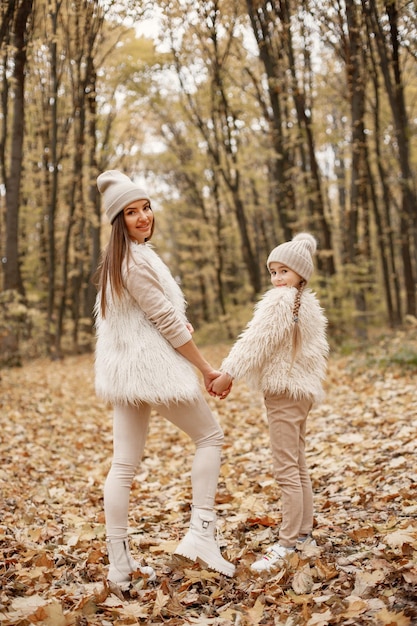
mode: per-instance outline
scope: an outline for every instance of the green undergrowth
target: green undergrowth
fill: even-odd
[[[336,354],[346,358],[348,366],[352,373],[364,371],[366,369],[377,369],[385,371],[395,369],[405,373],[417,373],[417,328],[413,327],[394,331],[389,329],[382,331],[381,329],[370,338],[364,342],[346,341],[336,349]]]

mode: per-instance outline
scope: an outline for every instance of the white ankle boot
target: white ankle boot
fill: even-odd
[[[187,533],[174,552],[174,554],[183,556],[193,561],[197,561],[204,566],[224,574],[227,576],[232,577],[235,571],[235,566],[223,558],[221,554],[215,538],[216,514],[212,511],[193,507],[191,518],[190,527]]]
[[[152,567],[146,566],[142,566],[131,556],[127,539],[122,540],[107,540],[107,545],[109,561],[110,565],[107,578],[111,582],[118,585],[121,589],[126,590],[132,582],[130,574],[135,571],[139,570],[144,575],[151,581],[155,580],[156,575]]]

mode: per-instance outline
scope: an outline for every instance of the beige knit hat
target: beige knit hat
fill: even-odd
[[[129,177],[117,170],[108,170],[99,175],[97,179],[97,186],[99,191],[102,195],[104,209],[111,224],[119,213],[132,202],[142,199],[150,200],[149,196],[145,190],[133,183]]]
[[[310,233],[299,233],[293,237],[291,241],[283,243],[272,250],[267,260],[268,270],[271,262],[278,262],[283,264],[301,276],[305,281],[309,280],[314,270],[313,257],[317,248],[317,241]]]

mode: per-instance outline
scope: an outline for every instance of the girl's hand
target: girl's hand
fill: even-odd
[[[189,322],[187,322],[186,325],[187,330],[192,334],[194,333],[194,329],[193,325]]]
[[[229,394],[231,390],[233,382],[233,378],[227,373],[222,373],[212,382],[211,387],[211,395],[216,395],[221,399],[225,399]]]

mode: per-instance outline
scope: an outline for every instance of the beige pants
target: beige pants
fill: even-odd
[[[129,499],[132,482],[144,451],[152,408],[190,436],[196,447],[191,473],[192,493],[192,504],[197,507],[210,509],[214,508],[214,501],[220,468],[221,448],[223,444],[223,433],[202,394],[193,402],[174,403],[167,405],[156,405],[142,404],[138,406],[115,406],[113,420],[113,461],[104,486],[104,503],[107,539],[123,539],[127,537]]]
[[[281,489],[282,513],[282,522],[279,534],[279,543],[286,547],[293,547],[298,537],[310,533],[313,525],[313,497],[312,488],[305,457],[305,440],[306,422],[312,403],[310,399],[295,400],[286,396],[275,396],[271,395],[264,398],[267,412],[274,469],[276,479]]]

